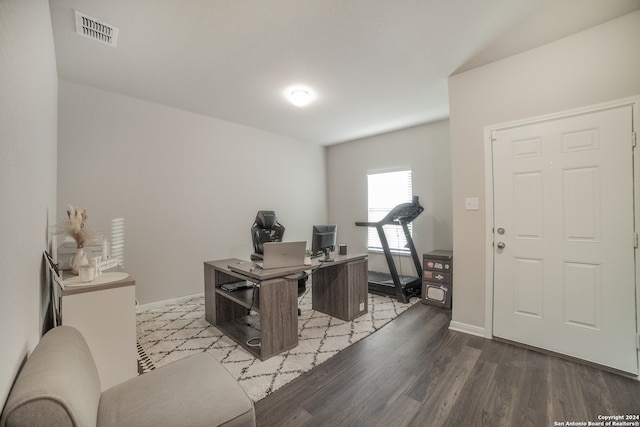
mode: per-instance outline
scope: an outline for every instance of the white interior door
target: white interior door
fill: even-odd
[[[633,190],[632,106],[624,106],[496,131],[492,133],[494,188],[494,279],[493,332],[495,336],[546,349],[637,374],[635,283],[634,266],[635,245]]]

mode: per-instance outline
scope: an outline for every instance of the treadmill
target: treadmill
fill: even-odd
[[[408,303],[411,296],[420,296],[422,280],[421,276],[422,268],[407,224],[415,220],[425,209],[419,204],[418,196],[413,196],[412,202],[403,203],[396,206],[381,220],[377,222],[355,222],[355,226],[376,227],[390,273],[368,271],[368,288],[371,293],[395,297],[399,302]],[[415,268],[417,276],[399,276],[384,231],[383,226],[389,224],[402,226]]]

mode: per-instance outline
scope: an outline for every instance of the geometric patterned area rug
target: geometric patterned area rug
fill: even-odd
[[[368,313],[350,321],[344,321],[311,309],[311,284],[307,284],[306,292],[298,298],[301,311],[298,323],[299,343],[295,348],[262,361],[254,357],[204,319],[204,296],[200,296],[178,304],[170,304],[136,312],[139,359],[143,372],[162,366],[195,353],[206,351],[211,353],[235,378],[255,403],[299,376],[322,363],[350,345],[375,332],[417,302],[420,298],[411,298],[410,303],[404,304],[392,298],[369,293]]]

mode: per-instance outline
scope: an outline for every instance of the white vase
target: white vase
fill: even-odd
[[[88,259],[84,251],[84,248],[78,248],[75,255],[71,257],[70,261],[71,271],[74,274],[78,275],[79,271],[78,267],[82,265],[88,265],[89,263]]]

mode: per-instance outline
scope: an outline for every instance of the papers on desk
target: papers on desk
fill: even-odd
[[[230,292],[232,292],[245,289],[253,288],[255,286],[251,283],[246,281],[240,281],[236,282],[223,284],[219,287],[224,290]]]

